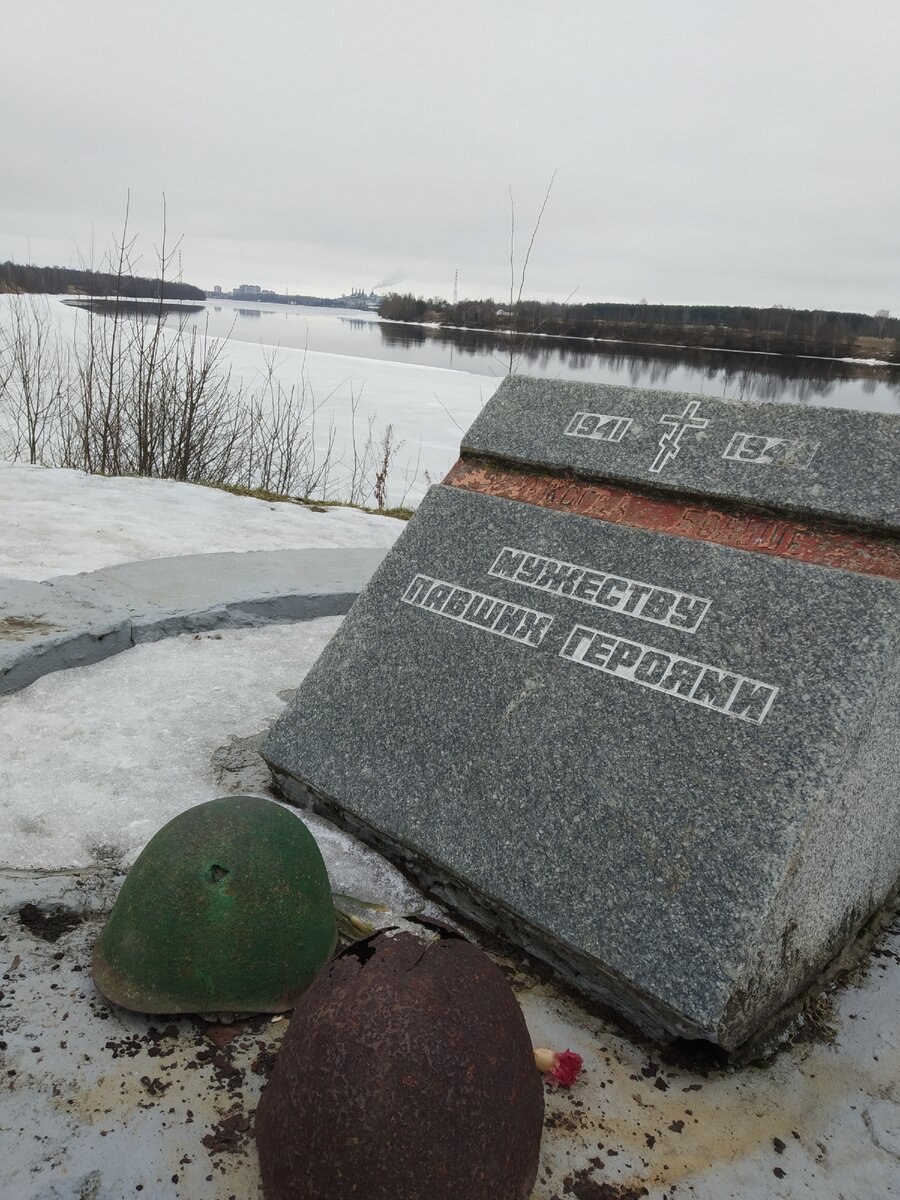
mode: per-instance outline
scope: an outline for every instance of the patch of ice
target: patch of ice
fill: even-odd
[[[875,358],[841,357],[837,361],[858,365],[883,366],[896,366],[900,365],[894,361]]]

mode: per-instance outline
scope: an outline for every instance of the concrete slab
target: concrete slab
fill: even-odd
[[[94,663],[131,646],[131,623],[124,611],[101,607],[62,593],[56,595],[46,584],[12,580],[0,580],[0,696],[17,691],[49,672]]]
[[[297,621],[346,613],[385,555],[385,548],[340,549],[287,550],[179,556],[124,564],[73,576],[58,576],[41,583],[0,579],[0,695],[17,691],[49,672],[96,662],[136,644],[184,633]]]

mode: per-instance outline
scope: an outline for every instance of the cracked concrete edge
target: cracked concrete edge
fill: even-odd
[[[205,632],[226,628],[252,628],[269,624],[288,623],[347,614],[360,591],[345,591],[330,593],[297,593],[266,597],[255,600],[240,600],[193,612],[171,612],[155,613],[134,619],[131,623],[132,644],[151,642],[184,633]]]
[[[136,645],[186,633],[198,633],[229,628],[252,628],[269,624],[290,623],[347,613],[387,550],[351,549],[333,552],[309,551],[304,556],[301,586],[296,582],[297,552],[285,552],[285,560],[295,577],[290,586],[277,590],[268,579],[257,596],[239,595],[216,602],[207,597],[202,605],[166,608],[148,601],[141,612],[133,599],[127,610],[121,602],[101,608],[96,591],[88,603],[83,596],[65,597],[62,578],[51,581],[55,593],[51,598],[40,584],[26,584],[19,581],[0,581],[0,619],[7,611],[7,621],[20,621],[16,638],[0,645],[0,697],[20,691],[50,672],[94,664]],[[32,611],[39,609],[50,621],[33,620],[34,631],[29,635],[17,610]],[[335,571],[335,554],[347,564],[344,571]],[[91,577],[66,577],[80,582]],[[196,561],[186,565],[196,570]],[[225,557],[211,554],[210,560]]]
[[[341,592],[329,594],[304,593],[263,598],[254,602],[241,601],[214,606],[204,610],[155,613],[134,619],[127,618],[115,623],[71,630],[66,633],[18,644],[7,658],[7,666],[0,668],[0,697],[20,691],[45,675],[56,671],[94,664],[141,643],[152,642],[186,633],[197,633],[228,628],[247,628],[280,623],[290,623],[347,613],[359,592]]]
[[[133,646],[131,620],[126,618],[117,622],[78,627],[49,637],[32,639],[15,645],[12,650],[4,654],[5,665],[0,667],[0,696],[11,694],[25,688],[43,676],[52,672],[95,663]]]
[[[115,863],[103,863],[84,867],[70,866],[56,869],[0,867],[0,917],[17,913],[23,905],[30,903],[43,910],[63,907],[84,920],[108,913],[125,877],[125,868]]]

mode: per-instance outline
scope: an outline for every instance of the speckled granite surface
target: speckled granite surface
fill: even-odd
[[[462,453],[686,494],[707,496],[835,520],[900,531],[900,416],[776,403],[737,402],[696,395],[520,377],[506,379],[463,438]]]
[[[307,784],[332,815],[401,861],[464,910],[535,950],[584,991],[606,998],[652,1032],[707,1038],[733,1048],[764,1024],[842,944],[894,884],[899,872],[897,643],[900,636],[900,588],[890,582],[613,525],[447,487],[434,488],[271,733],[265,754],[281,781],[300,799]]]

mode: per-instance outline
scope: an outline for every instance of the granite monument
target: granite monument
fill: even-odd
[[[734,1051],[772,1027],[900,882],[900,416],[514,378],[504,382],[463,439],[460,461],[430,492],[271,732],[264,754],[286,796],[319,809],[387,854],[460,913],[522,944],[585,993],[612,1005],[655,1037],[701,1038]]]

